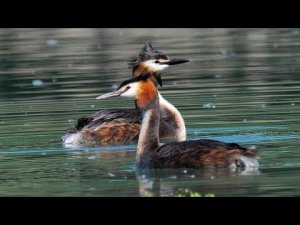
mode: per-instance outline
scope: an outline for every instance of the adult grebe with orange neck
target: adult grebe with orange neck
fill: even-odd
[[[238,168],[236,167],[249,168],[258,168],[257,153],[255,149],[243,147],[235,143],[229,143],[207,139],[192,140],[168,143],[160,146],[159,131],[160,124],[159,95],[156,85],[151,80],[152,74],[148,73],[126,81],[121,84],[117,90],[97,97],[97,99],[105,99],[120,96],[130,97],[136,100],[137,106],[142,113],[143,120],[138,142],[136,156],[136,166],[139,168],[180,168],[223,167]]]

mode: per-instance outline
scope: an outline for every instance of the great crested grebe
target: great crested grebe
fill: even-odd
[[[97,97],[97,99],[104,99],[119,96],[132,97],[136,100],[137,106],[141,111],[143,119],[137,147],[136,158],[136,166],[140,168],[177,168],[182,167],[189,168],[212,167],[226,167],[235,168],[239,167],[254,168],[258,167],[257,155],[255,150],[250,148],[245,148],[235,143],[227,143],[219,141],[206,139],[184,141],[168,143],[160,146],[159,133],[160,119],[159,102],[160,100],[157,88],[149,78],[153,75],[149,73],[126,81],[121,84],[117,90]]]
[[[99,144],[125,141],[138,140],[142,121],[141,111],[137,108],[125,108],[107,109],[99,111],[92,115],[87,117],[82,117],[78,119],[76,124],[71,128],[67,130],[61,138],[63,144],[80,145]],[[188,60],[178,59],[171,59],[165,54],[154,49],[150,43],[146,42],[140,53],[133,57],[129,63],[129,68],[132,68],[132,76],[137,77],[147,73],[152,74],[151,79],[154,84],[162,86],[160,74],[161,71],[172,65],[188,62]],[[169,138],[173,140],[182,141],[186,139],[186,133],[184,121],[181,115],[175,107],[166,100],[159,94],[158,94],[160,101],[160,116],[161,120],[160,125],[159,134],[161,138]]]

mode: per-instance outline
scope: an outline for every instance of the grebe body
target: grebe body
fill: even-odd
[[[107,109],[99,111],[90,116],[79,118],[74,126],[66,131],[64,135],[60,138],[63,144],[72,145],[89,145],[120,142],[138,140],[142,122],[142,118],[140,110],[137,108],[132,108],[126,109],[121,108],[117,109]],[[176,59],[171,59],[165,54],[156,50],[147,41],[140,53],[130,59],[129,66],[132,70],[132,77],[138,77],[144,74],[151,74],[149,79],[153,82],[155,86],[162,85],[161,76],[160,72],[172,65],[174,65],[188,62],[188,60]],[[159,129],[159,134],[161,138],[167,138],[173,140],[182,141],[186,139],[186,133],[184,121],[178,110],[170,103],[159,94],[160,101],[160,105],[159,105],[161,125]]]
[[[96,99],[105,99],[113,97],[122,96],[135,98],[137,104],[137,108],[142,112],[142,124],[137,146],[136,159],[136,166],[139,168],[198,168],[205,167],[256,168],[258,167],[257,154],[255,149],[243,147],[235,143],[229,143],[213,140],[205,139],[174,142],[168,143],[160,146],[159,129],[160,125],[159,94],[155,85],[150,80],[151,74],[149,73],[122,83],[117,90],[100,96]]]

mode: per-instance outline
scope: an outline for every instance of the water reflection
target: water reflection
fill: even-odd
[[[136,176],[139,183],[139,192],[140,196],[145,197],[149,197],[178,196],[179,190],[183,188],[187,188],[191,189],[195,192],[199,192],[200,194],[215,193],[219,193],[220,189],[226,190],[231,189],[236,189],[236,191],[244,188],[244,184],[236,182],[230,184],[222,183],[218,182],[219,179],[227,179],[229,178],[238,180],[240,176],[252,176],[259,175],[260,171],[257,169],[246,169],[231,170],[227,168],[214,168],[192,169],[186,169],[164,169],[140,170],[136,170]],[[215,179],[217,182],[214,182]],[[178,180],[179,182],[175,182]]]

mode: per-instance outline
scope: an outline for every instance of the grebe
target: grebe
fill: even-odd
[[[139,135],[142,121],[142,117],[139,108],[118,108],[116,109],[107,109],[99,111],[92,115],[87,117],[82,117],[78,119],[76,124],[71,128],[67,130],[61,138],[63,144],[78,145],[83,145],[98,144],[137,140]],[[162,86],[160,72],[170,66],[187,62],[189,60],[177,59],[171,59],[165,54],[154,49],[150,43],[146,42],[140,53],[133,57],[129,63],[129,68],[132,68],[132,73],[133,77],[137,77],[147,73],[151,74],[151,81],[157,85]],[[173,140],[182,141],[186,139],[186,133],[184,121],[181,115],[175,107],[166,100],[159,94],[160,104],[161,121],[159,134],[161,138],[169,138]]]
[[[97,97],[97,99],[106,99],[111,97],[122,96],[135,98],[138,108],[141,110],[143,119],[137,147],[136,158],[136,166],[139,168],[177,168],[182,167],[189,168],[212,167],[229,167],[234,169],[238,167],[257,168],[258,166],[256,151],[250,148],[245,148],[235,143],[227,143],[219,141],[206,139],[184,141],[168,143],[160,146],[159,133],[160,119],[159,102],[160,100],[157,88],[149,78],[153,75],[150,73],[126,81],[121,84],[117,90]]]

